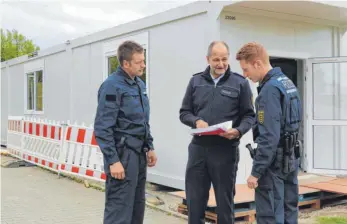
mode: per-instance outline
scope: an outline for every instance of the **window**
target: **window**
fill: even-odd
[[[108,62],[108,75],[112,74],[115,70],[116,72],[117,67],[119,66],[119,62],[117,56],[111,56],[107,58]],[[147,71],[146,67],[145,69],[142,76],[140,77],[146,84],[146,69]],[[144,49],[145,61],[145,65],[146,63],[146,49]]]
[[[117,68],[119,65],[118,59],[117,56],[110,56],[112,57],[108,57],[108,75],[109,75],[114,72],[115,72]]]
[[[26,94],[27,92],[26,101],[26,107],[27,111],[33,111],[42,112],[43,110],[43,72],[44,71],[40,70],[39,71],[31,72],[26,74],[27,85],[27,89]]]

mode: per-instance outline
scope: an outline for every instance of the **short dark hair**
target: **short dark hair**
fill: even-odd
[[[230,54],[229,49],[229,47],[226,42],[222,41],[215,41],[211,42],[208,48],[207,56],[211,56],[212,55],[212,51],[213,47],[217,44],[223,44],[226,48],[228,52],[228,54]]]
[[[123,66],[123,61],[125,60],[130,62],[134,53],[142,53],[144,50],[144,48],[139,44],[133,41],[125,41],[118,47],[117,54],[118,60],[121,66]]]

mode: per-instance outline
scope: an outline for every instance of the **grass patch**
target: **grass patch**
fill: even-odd
[[[317,219],[319,224],[347,224],[347,218],[345,217],[318,217]]]

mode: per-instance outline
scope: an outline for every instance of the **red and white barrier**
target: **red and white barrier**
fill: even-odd
[[[41,120],[31,118],[29,119],[23,119],[23,132],[22,151],[22,155],[21,159],[58,172],[60,163],[59,159],[62,145],[62,141],[61,137],[63,133],[62,125],[58,123],[53,121]]]
[[[8,152],[14,156],[18,158],[21,157],[22,136],[23,130],[23,123],[22,119],[24,118],[20,117],[11,116],[9,117],[8,118],[8,125],[7,140],[7,144]]]
[[[61,172],[64,172],[93,179],[100,180],[105,180],[106,178],[103,167],[103,156],[96,142],[94,135],[94,131],[92,127],[79,126],[75,125],[68,125],[67,127],[66,134],[64,138],[63,145],[64,162],[61,167]]]
[[[8,117],[8,143],[9,153],[16,157],[39,166],[44,167],[59,173],[65,173],[79,176],[101,181],[105,181],[106,177],[104,171],[103,156],[98,146],[94,136],[94,129],[90,127],[67,124],[60,122],[50,121],[32,118],[12,117]]]

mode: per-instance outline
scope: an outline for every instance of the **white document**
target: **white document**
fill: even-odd
[[[229,121],[225,122],[210,126],[206,128],[202,128],[192,129],[190,131],[191,135],[217,135],[220,133],[226,132],[228,130],[232,128],[232,121]]]

